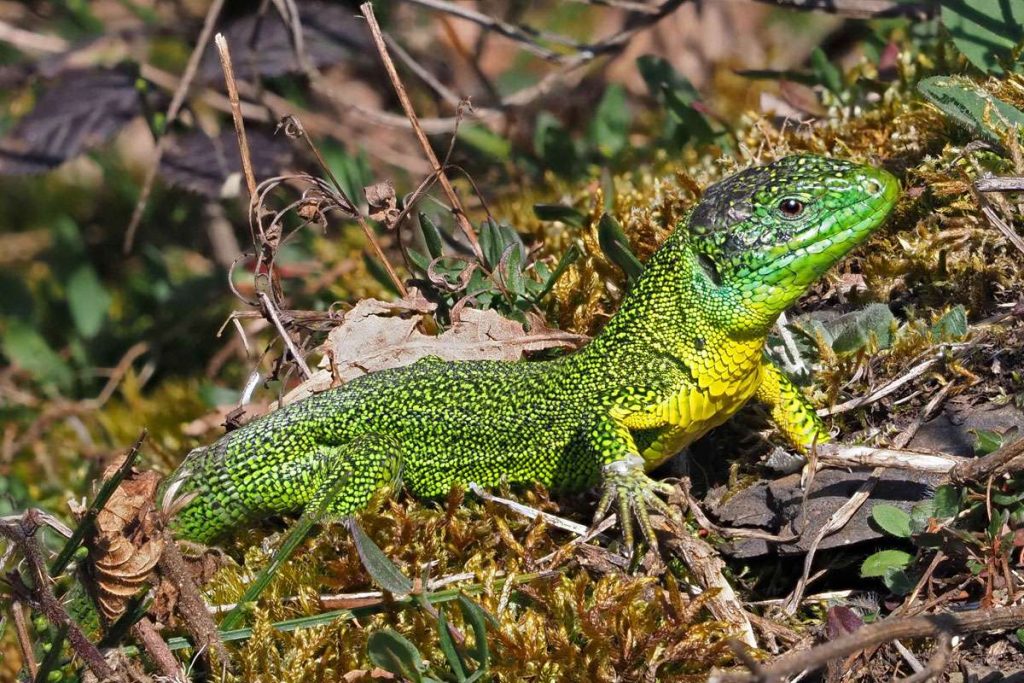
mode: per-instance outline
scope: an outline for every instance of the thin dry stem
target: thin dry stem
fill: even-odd
[[[232,115],[240,152],[242,168],[250,199],[251,201],[256,195],[256,189],[257,185],[251,162],[251,157],[247,140],[237,84],[235,77],[228,44],[223,34],[219,33],[214,38],[224,74],[229,100],[231,104]]]
[[[6,538],[18,547],[29,568],[33,583],[32,587],[22,585],[38,605],[40,610],[54,626],[66,628],[67,638],[75,652],[85,663],[88,668],[101,680],[119,681],[124,679],[113,671],[97,648],[85,635],[79,626],[68,614],[62,603],[55,597],[49,576],[35,533],[40,524],[36,519],[34,510],[29,510],[21,518],[14,520],[0,520],[0,535]],[[22,583],[18,580],[12,583]]]
[[[382,32],[373,11],[372,4],[368,2],[361,5],[360,9],[367,21],[373,39],[400,102],[418,140],[451,206],[452,211],[462,231],[465,235],[478,259],[483,263],[483,254],[476,233],[462,207],[461,202],[448,179],[418,119],[407,92],[390,57]]]
[[[289,334],[277,314],[276,308],[267,293],[261,291],[258,295],[263,308],[266,314],[271,320],[295,361],[305,381],[313,375],[303,356],[299,352]]]
[[[295,116],[287,116],[282,119],[282,123],[291,134],[302,137],[315,157],[320,167],[328,176],[331,180],[335,190],[348,204],[354,217],[360,226],[375,255],[384,267],[392,283],[403,298],[408,295],[408,291],[403,282],[386,256],[374,232],[352,199],[346,195],[341,185],[306,132],[300,121]]]
[[[11,612],[16,634],[24,665],[33,679],[37,676],[38,664],[35,657],[25,615],[26,607],[18,600],[12,600],[11,605]]]
[[[709,680],[718,683],[774,683],[805,670],[815,670],[829,661],[897,639],[907,639],[992,631],[1014,630],[1024,625],[1024,606],[1009,607],[954,613],[945,613],[895,619],[891,618],[863,626],[854,632],[808,650],[791,652],[763,667],[759,673],[721,673],[713,675]]]
[[[834,415],[868,405],[890,395],[904,385],[924,374],[940,361],[941,356],[936,355],[913,367],[904,374],[879,388],[864,396],[857,397],[837,405],[820,409],[816,412],[821,416],[827,416]]]

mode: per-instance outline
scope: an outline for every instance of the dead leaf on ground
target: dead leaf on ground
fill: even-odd
[[[348,312],[339,326],[332,330],[321,349],[324,358],[311,378],[285,396],[281,404],[288,404],[371,372],[408,365],[424,357],[433,356],[449,361],[488,360],[514,361],[522,359],[525,353],[552,348],[577,348],[587,337],[545,327],[537,322],[527,332],[521,323],[507,319],[492,310],[463,309],[452,327],[439,335],[424,334],[419,328],[422,316],[435,308],[414,288],[407,298],[392,302],[366,298]]]

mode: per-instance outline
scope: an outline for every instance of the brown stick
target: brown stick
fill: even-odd
[[[952,468],[948,476],[951,482],[958,485],[982,482],[986,481],[992,477],[1024,469],[1024,439],[1020,439],[1009,444],[1005,444],[995,451],[983,457],[967,461]]]
[[[195,639],[197,645],[211,653],[215,653],[223,666],[228,666],[230,662],[229,655],[220,637],[217,627],[209,613],[209,610],[196,585],[172,534],[165,528],[164,533],[164,549],[159,561],[160,570],[179,590],[179,610],[189,630]]]
[[[979,178],[974,183],[975,188],[980,192],[1013,192],[1024,191],[1024,177],[1020,176],[1008,176],[1004,177]]]
[[[907,3],[896,0],[758,0],[756,1],[788,9],[806,11],[819,11],[842,16],[864,19],[902,16],[921,19],[932,17],[938,11],[938,3],[927,2],[915,3]]]
[[[133,635],[160,670],[162,675],[173,683],[184,683],[180,662],[174,656],[163,639],[156,630],[149,617],[144,617],[130,628]]]
[[[1024,625],[1024,606],[1009,607],[958,613],[946,613],[885,620],[864,626],[854,632],[808,650],[789,653],[762,668],[759,677],[749,673],[726,674],[711,678],[715,681],[737,683],[745,682],[772,683],[805,670],[813,670],[836,658],[897,639],[928,637],[938,637],[944,634],[953,635],[977,632],[1016,629]]]
[[[367,21],[371,34],[396,93],[417,138],[452,208],[453,213],[462,231],[465,235],[478,259],[483,263],[483,254],[476,233],[464,211],[460,201],[445,173],[425,133],[419,123],[417,116],[404,86],[390,57],[386,43],[373,11],[372,4],[367,2],[359,7]]]
[[[50,581],[50,577],[34,534],[40,524],[35,518],[35,511],[29,510],[21,518],[14,520],[0,520],[0,535],[11,541],[21,552],[31,572],[33,587],[27,588],[35,601],[39,603],[40,610],[52,624],[65,629],[69,642],[76,653],[97,678],[104,681],[120,681],[124,678],[117,675],[94,644],[86,637],[77,623],[70,617],[62,604],[55,596]]]
[[[24,665],[27,669],[31,678],[35,679],[38,669],[38,664],[35,658],[25,616],[25,606],[18,600],[12,600],[11,605],[12,618],[14,622],[17,639],[22,655]]]
[[[240,152],[243,172],[250,199],[255,198],[257,185],[252,167],[241,108],[239,95],[228,45],[224,35],[219,32],[214,39],[220,58],[232,111],[232,115]]]

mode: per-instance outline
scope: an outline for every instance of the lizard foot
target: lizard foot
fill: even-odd
[[[626,546],[631,550],[634,546],[633,523],[634,516],[640,526],[642,534],[650,547],[657,550],[658,546],[648,512],[648,508],[653,508],[658,512],[670,518],[679,517],[658,494],[667,495],[672,489],[671,485],[653,480],[644,472],[644,460],[637,454],[630,454],[626,458],[608,464],[603,467],[604,489],[595,513],[595,524],[603,518],[610,508],[613,500],[617,501],[619,520]]]

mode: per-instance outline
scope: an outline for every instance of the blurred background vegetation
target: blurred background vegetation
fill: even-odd
[[[303,379],[266,310],[272,309],[309,361],[342,312],[366,296],[389,300],[411,283],[438,306],[435,330],[449,327],[462,306],[495,310],[515,320],[590,335],[606,320],[633,275],[707,185],[742,167],[801,150],[882,164],[899,175],[907,191],[889,228],[793,312],[800,357],[788,364],[818,404],[837,404],[906,369],[908,362],[969,336],[968,327],[1003,320],[1020,303],[1021,195],[985,194],[972,183],[981,177],[1024,175],[1020,128],[1024,123],[1024,3],[989,0],[570,1],[411,0],[373,3],[406,91],[480,242],[479,254],[435,180],[354,1],[34,0],[0,5],[0,515],[38,507],[69,520],[67,500],[92,494],[101,471],[146,427],[142,465],[165,474],[193,447],[216,438],[236,407],[256,415]],[[557,586],[533,590],[534,604],[505,633],[492,670],[504,680],[553,679],[586,670],[594,680],[648,675],[655,648],[673,676],[696,675],[729,658],[725,648],[704,648],[722,634],[678,607],[676,579],[660,579],[649,612],[637,613],[638,578],[576,568]],[[974,355],[956,358],[906,388],[907,401],[835,416],[836,427],[867,440],[892,436],[950,381],[967,402],[1024,403],[1016,317]],[[256,628],[242,664],[245,680],[308,680],[368,669],[364,634],[347,622],[340,632],[302,642]],[[502,557],[503,541],[546,552],[556,547],[523,521],[482,506],[459,514],[467,539],[504,525],[506,539],[411,551],[399,532],[384,551],[410,565],[451,552],[441,565],[489,575],[530,569],[529,552]],[[293,617],[310,604],[281,601],[329,582],[350,591],[367,584],[342,533],[329,533],[278,582],[258,625]],[[256,181],[272,180],[265,202],[283,213],[272,235],[255,235],[222,70],[209,34],[222,31],[231,49]],[[448,514],[426,503],[367,522],[377,540]],[[437,657],[441,644],[419,615],[388,621]],[[596,603],[620,620],[611,632],[568,626]],[[210,598],[231,603],[241,592],[238,567],[221,575]],[[0,677],[17,677],[24,661],[8,628]],[[526,666],[547,652],[535,634],[545,633],[558,662]],[[320,663],[318,671],[292,667],[289,651]],[[647,638],[631,652],[619,638],[630,628]],[[833,323],[809,314],[821,309],[854,315]],[[868,302],[886,304],[886,315],[860,315]],[[756,591],[772,581],[760,574],[747,587]],[[59,549],[61,539],[46,533],[45,548]],[[678,650],[663,651],[670,630]]]

